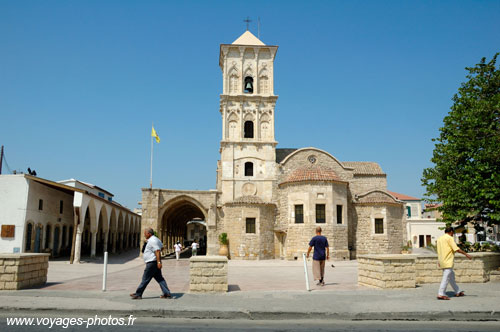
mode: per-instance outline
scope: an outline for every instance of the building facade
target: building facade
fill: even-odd
[[[79,262],[82,256],[94,257],[106,251],[114,253],[129,249],[138,247],[140,239],[140,216],[113,201],[113,195],[107,191],[99,187],[73,179],[56,182],[25,174],[0,175],[0,222],[2,229],[2,236],[0,240],[0,252],[5,253],[49,252],[53,257],[68,256],[72,261]]]
[[[330,243],[333,259],[352,259],[358,254],[379,253],[399,253],[406,240],[406,218],[404,204],[387,191],[386,175],[378,164],[373,162],[348,162],[339,160],[329,153],[316,148],[279,149],[275,137],[275,124],[277,96],[274,92],[274,63],[278,47],[266,45],[247,30],[233,43],[220,45],[219,65],[222,71],[222,91],[219,110],[222,122],[222,136],[220,144],[220,159],[217,164],[216,191],[181,191],[143,188],[143,226],[159,229],[163,241],[169,244],[186,237],[186,223],[194,218],[201,218],[206,221],[208,254],[216,254],[219,247],[217,239],[221,233],[227,233],[231,259],[295,259],[305,252],[317,226],[321,226]]]

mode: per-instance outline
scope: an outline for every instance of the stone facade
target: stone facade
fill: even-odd
[[[190,292],[193,293],[220,292],[228,292],[228,261],[226,257],[218,256],[195,256],[190,258]]]
[[[0,290],[15,290],[44,285],[47,281],[48,261],[50,255],[41,253],[35,254],[30,254],[24,253],[22,254],[0,254]]]
[[[273,258],[296,259],[307,251],[309,241],[315,234],[315,228],[320,225],[329,240],[332,258],[338,260],[355,258],[357,253],[399,253],[406,239],[404,204],[387,192],[387,177],[378,164],[373,162],[352,162],[340,161],[328,152],[315,148],[289,149],[277,149],[274,126],[276,117],[276,104],[278,96],[274,94],[274,61],[279,47],[265,44],[248,31],[233,43],[220,45],[219,65],[222,71],[222,91],[219,108],[222,122],[222,138],[220,144],[220,159],[217,164],[216,190],[207,192],[197,191],[186,192],[155,189],[143,189],[143,226],[160,230],[162,239],[170,249],[172,242],[185,239],[185,224],[192,218],[202,218],[207,221],[208,254],[218,253],[218,237],[222,232],[228,235],[230,258],[235,259],[269,259]]]
[[[414,288],[417,284],[436,283],[440,283],[442,278],[442,270],[438,267],[436,255],[360,255],[358,258],[358,284],[365,285],[381,288]],[[471,253],[473,260],[468,260],[466,257],[456,256],[455,260],[454,269],[457,283],[482,283],[490,281],[490,275],[500,267],[500,253]]]

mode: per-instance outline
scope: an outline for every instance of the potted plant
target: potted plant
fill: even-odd
[[[402,252],[400,253],[405,254],[411,253],[412,249],[412,245],[411,241],[408,241],[407,244],[402,246]]]
[[[227,233],[221,233],[219,236],[220,249],[219,250],[219,255],[228,257],[229,252],[228,247],[228,242]]]

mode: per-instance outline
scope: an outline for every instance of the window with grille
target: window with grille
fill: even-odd
[[[326,222],[325,213],[325,204],[316,204],[316,223],[324,223]]]
[[[256,233],[256,227],[255,222],[256,224],[256,219],[254,218],[246,218],[246,233]]]
[[[295,223],[304,223],[303,214],[303,205],[295,205]]]
[[[384,232],[383,218],[376,218],[375,221],[375,234],[383,234]]]

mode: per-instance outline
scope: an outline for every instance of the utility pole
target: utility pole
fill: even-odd
[[[0,152],[0,176],[2,173],[2,167],[3,161],[4,151],[4,147],[2,144]]]

